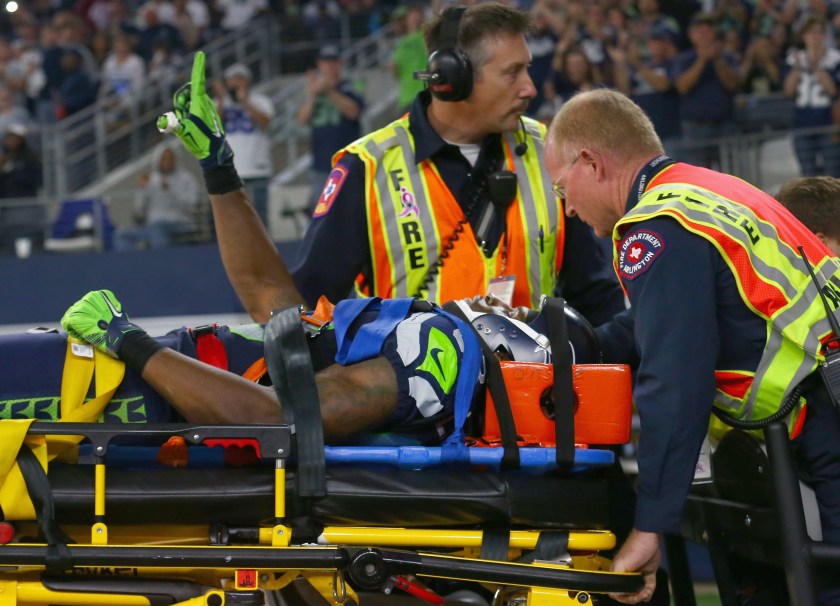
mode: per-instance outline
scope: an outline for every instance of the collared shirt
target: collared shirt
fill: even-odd
[[[355,277],[370,271],[371,265],[365,199],[365,167],[357,156],[347,154],[337,163],[347,171],[329,211],[314,219],[304,237],[297,261],[292,268],[293,278],[308,304],[312,306],[322,293],[334,301],[344,298],[351,293]],[[623,296],[611,268],[596,245],[591,229],[574,218],[567,219],[563,267],[558,283],[560,294],[595,325],[603,324],[624,307]],[[446,143],[432,127],[427,117],[430,95],[424,91],[415,100],[409,114],[409,126],[415,145],[415,162],[432,161],[446,185],[454,194],[462,209],[467,209],[478,180],[486,174],[484,167],[490,165],[492,171],[497,169],[502,158],[501,136],[496,133],[485,138],[475,169],[464,157],[457,146]],[[498,215],[488,237],[488,252],[493,252],[505,227]],[[469,212],[467,217],[475,230],[483,207]]]

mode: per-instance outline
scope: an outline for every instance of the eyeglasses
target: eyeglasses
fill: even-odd
[[[560,198],[565,199],[565,188],[557,183],[562,177],[560,177],[552,183],[551,191],[556,197]],[[563,176],[565,176],[571,169],[580,157],[580,152],[576,153],[574,158],[568,166],[564,171]]]

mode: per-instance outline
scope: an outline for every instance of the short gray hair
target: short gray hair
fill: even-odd
[[[552,121],[547,136],[560,149],[577,151],[586,147],[624,163],[664,153],[662,145],[653,125],[643,110],[625,95],[613,90],[604,88],[578,93],[563,105]]]

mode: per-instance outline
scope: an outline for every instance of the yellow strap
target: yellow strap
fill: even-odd
[[[80,341],[70,337],[67,344],[61,391],[61,422],[96,422],[124,378],[124,364]],[[26,436],[33,419],[16,419],[12,420],[0,420],[0,466],[0,506],[6,518],[11,520],[32,519],[36,517],[32,503],[27,492],[24,479],[16,462],[17,453],[24,442],[29,446],[44,469],[47,469],[48,461],[62,455],[75,454],[76,445],[84,436],[52,436],[48,439],[40,435]],[[95,382],[95,398],[85,402],[92,378]]]
[[[97,421],[122,381],[125,373],[124,363],[73,337],[68,337],[68,341],[62,378],[61,397],[61,421],[89,423]],[[74,455],[76,446],[83,436],[53,436],[48,439],[50,460],[58,456]],[[92,376],[95,382],[95,397],[85,403]]]
[[[26,488],[24,479],[16,462],[16,458],[21,446],[25,441],[45,470],[47,463],[47,451],[44,436],[27,436],[27,432],[34,419],[16,419],[12,420],[0,420],[0,443],[3,447],[0,451],[0,506],[7,520],[30,520],[36,517],[34,509]]]

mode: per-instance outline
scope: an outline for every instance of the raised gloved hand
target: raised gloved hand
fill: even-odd
[[[195,54],[190,82],[180,87],[173,96],[174,110],[160,116],[157,121],[157,129],[163,133],[173,133],[180,139],[186,149],[199,160],[202,168],[205,172],[212,169],[232,162],[234,153],[226,141],[222,122],[214,103],[207,94],[205,88],[205,53],[200,51]]]
[[[119,359],[124,340],[129,334],[138,333],[146,334],[144,330],[129,321],[128,315],[122,310],[122,306],[111,291],[107,290],[90,291],[81,299],[70,307],[61,319],[61,324],[68,334],[78,338],[92,345],[101,351]]]

